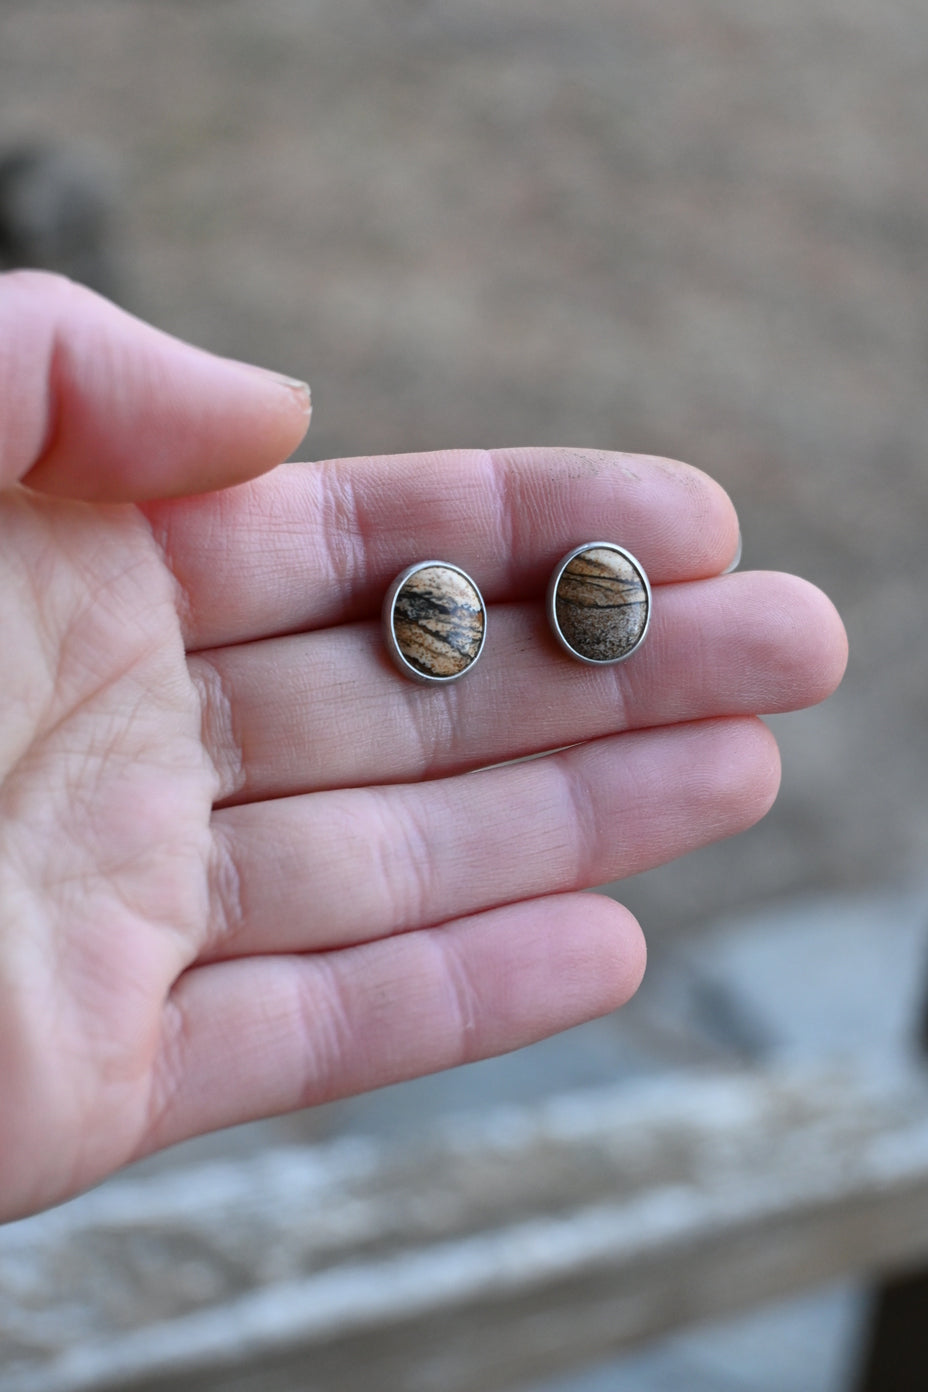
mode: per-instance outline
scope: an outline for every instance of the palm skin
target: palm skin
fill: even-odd
[[[198,705],[185,662],[173,587],[144,520],[128,508],[94,509],[82,504],[18,495],[0,502],[4,649],[15,656],[5,679],[5,705],[15,716],[3,728],[0,810],[0,902],[3,906],[3,1131],[0,1192],[8,1194],[39,1180],[38,1199],[59,1197],[125,1161],[151,1127],[160,1104],[155,1066],[169,1022],[164,1014],[170,987],[193,958],[203,929],[209,868],[209,821],[216,780],[200,742]],[[18,583],[28,574],[39,574],[41,588]]]
[[[308,419],[308,401],[293,384],[194,352],[53,277],[0,277],[0,646],[4,664],[0,710],[0,1219],[21,1216],[71,1195],[138,1156],[201,1131],[310,1104],[521,1045],[620,1005],[636,989],[645,961],[638,925],[618,903],[577,890],[636,872],[751,824],[770,806],[779,774],[775,746],[755,715],[821,700],[839,681],[845,656],[842,626],[824,596],[788,576],[722,576],[737,546],[737,520],[721,489],[686,466],[586,451],[479,451],[270,469],[296,446]],[[655,628],[642,652],[618,669],[582,669],[552,647],[539,601],[550,564],[572,545],[607,533],[639,555],[655,584]],[[440,692],[406,685],[385,659],[376,631],[379,596],[408,561],[443,555],[477,575],[491,607],[487,652],[472,675]],[[564,752],[511,767],[486,767],[551,748]]]

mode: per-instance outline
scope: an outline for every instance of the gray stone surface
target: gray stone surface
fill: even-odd
[[[426,1134],[439,1116],[480,1112],[501,1104],[537,1101],[551,1093],[621,1081],[631,1084],[737,1058],[793,1064],[865,1058],[872,1065],[910,1051],[928,982],[928,883],[919,881],[879,894],[805,897],[729,919],[691,946],[681,945],[657,965],[650,987],[614,1019],[594,1023],[529,1050],[390,1089],[328,1109],[321,1121],[332,1132],[404,1139]],[[860,1315],[866,1304],[866,1290],[851,1283],[720,1325],[681,1333],[646,1351],[554,1383],[535,1386],[530,1392],[677,1392],[845,1392],[860,1340]],[[213,1137],[180,1149],[190,1159],[221,1152],[229,1138]],[[277,1129],[249,1128],[238,1133],[244,1146],[254,1147]],[[167,1162],[163,1158],[136,1168],[141,1174]]]
[[[921,880],[883,891],[844,896],[818,895],[793,900],[722,922],[693,945],[683,945],[654,972],[647,1000],[647,1011],[732,1049],[745,1058],[784,1060],[894,1057],[916,1047],[922,1014],[928,1005],[928,882]]]
[[[928,994],[928,884],[921,881],[885,893],[844,897],[816,896],[722,923],[693,949],[676,952],[655,983],[646,1008],[745,1056],[774,1061],[895,1057],[913,1050]],[[848,1283],[810,1297],[778,1304],[747,1317],[669,1338],[640,1355],[622,1359],[578,1377],[536,1386],[531,1392],[695,1392],[844,1392],[852,1385],[868,1297],[864,1285]]]
[[[530,1392],[848,1392],[863,1303],[862,1293],[855,1286],[841,1286],[798,1300],[778,1304],[749,1317],[661,1341],[656,1347],[569,1379],[537,1384]]]
[[[724,1317],[786,1294],[887,1264],[924,1260],[928,1227],[928,1098],[923,1068],[852,1065],[735,1067],[579,1092],[530,1106],[481,1109],[395,1143],[344,1137],[325,1147],[278,1147],[242,1163],[217,1162],[119,1182],[0,1233],[0,1343],[13,1354],[3,1392],[166,1392],[179,1384],[207,1391],[369,1392],[370,1384],[411,1392],[491,1392],[574,1368],[645,1337]],[[741,1366],[747,1382],[758,1381],[751,1352],[763,1337],[730,1330],[714,1361]],[[771,1319],[767,1365],[786,1384],[795,1353],[785,1359]],[[711,1362],[712,1338],[696,1336],[692,1359]],[[821,1341],[813,1361],[819,1370],[830,1345]]]

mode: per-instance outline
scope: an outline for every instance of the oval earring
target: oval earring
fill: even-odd
[[[630,552],[612,542],[590,542],[577,547],[562,558],[553,571],[547,593],[548,619],[555,637],[566,652],[580,661],[596,665],[613,664],[627,659],[643,643],[649,625],[651,609],[651,590],[645,571]]]
[[[402,674],[415,681],[428,684],[444,684],[458,679],[471,669],[481,654],[486,638],[486,607],[478,586],[461,568],[443,561],[427,560],[409,566],[396,577],[385,595],[382,613],[384,642],[392,660]]]

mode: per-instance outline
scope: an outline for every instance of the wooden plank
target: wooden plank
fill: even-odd
[[[646,1337],[851,1272],[885,1268],[928,1255],[928,1093],[922,1073],[906,1069],[865,1072],[837,1069],[685,1075],[655,1085],[576,1095],[440,1127],[425,1143],[403,1149],[353,1140],[164,1172],[143,1182],[124,1178],[58,1210],[0,1231],[0,1342],[3,1392],[93,1392],[168,1389],[359,1392],[376,1386],[411,1392],[491,1392],[607,1356]]]
[[[928,1324],[928,1268],[901,1273],[888,1280],[873,1295],[856,1392],[922,1392],[928,1384],[928,1340],[925,1335]],[[917,1043],[923,1059],[928,1057],[928,997],[922,997]]]

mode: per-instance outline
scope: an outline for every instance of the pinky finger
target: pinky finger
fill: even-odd
[[[433,928],[326,954],[239,959],[191,969],[177,984],[167,1006],[164,1042],[153,1077],[151,1124],[135,1158],[203,1132],[323,1103],[518,1048],[619,1008],[633,995],[643,976],[646,952],[639,925],[627,910],[607,897],[591,894],[566,894],[512,905]]]

